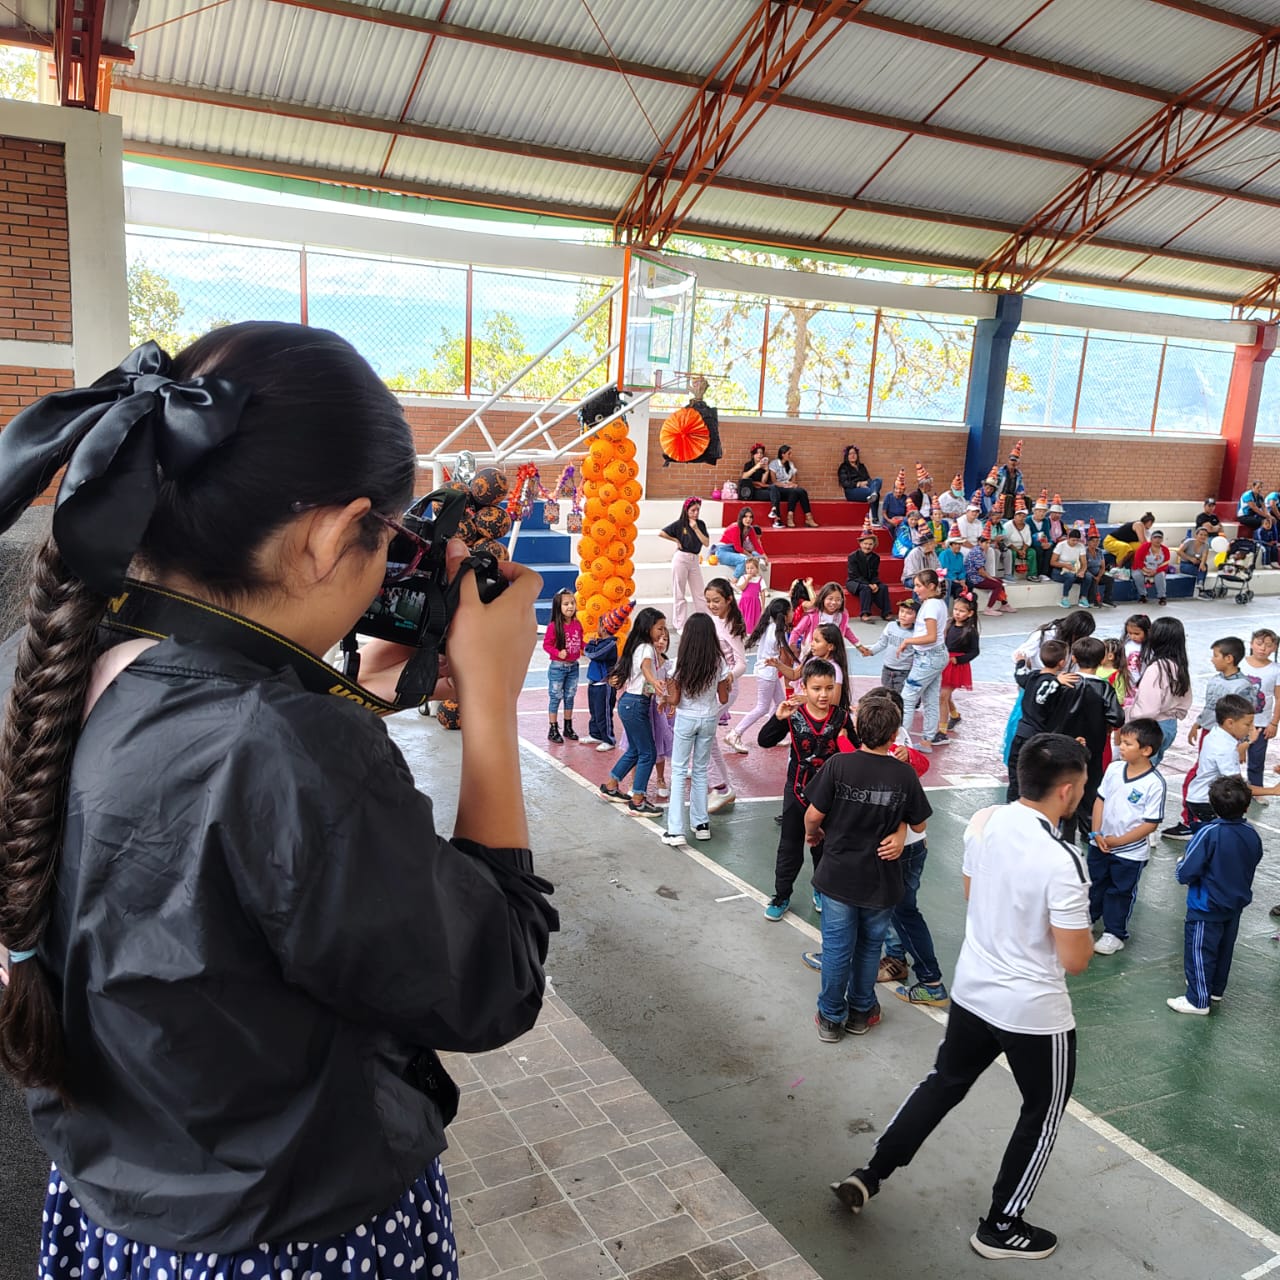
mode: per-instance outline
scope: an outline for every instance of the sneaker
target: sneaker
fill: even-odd
[[[616,744],[604,741],[600,741],[596,747],[597,752],[604,752],[611,751],[616,749]]]
[[[694,836],[696,840],[705,841],[711,839],[711,833],[709,824],[704,823],[695,825],[694,832]]]
[[[857,1169],[840,1182],[830,1184],[831,1190],[845,1207],[855,1214],[859,1213],[879,1190],[879,1180],[866,1169]]]
[[[822,951],[802,952],[802,961],[809,968],[817,971],[821,971],[822,963]]]
[[[562,744],[564,740],[557,725],[553,724],[548,727],[547,740],[552,743],[558,744]]]
[[[654,805],[644,796],[639,803],[629,799],[627,805],[629,812],[647,816],[660,814],[664,811],[659,807]]]
[[[1069,599],[1063,598],[1060,603],[1061,608],[1066,609],[1071,609],[1071,603]]]
[[[818,1029],[818,1039],[824,1043],[837,1043],[841,1037],[843,1028],[840,1023],[832,1022],[823,1017],[820,1013],[816,1013],[814,1021]]]
[[[952,731],[962,722],[962,716],[958,713],[950,715],[946,728],[948,733]]]
[[[1016,608],[1006,601],[1002,601],[998,606],[999,612],[1003,614],[1012,614],[1017,612]]]
[[[782,825],[783,819],[783,815],[779,814],[774,816],[774,821],[776,825]],[[1273,914],[1280,915],[1280,908],[1277,908]]]
[[[764,912],[766,919],[773,922],[780,921],[789,908],[790,904],[790,898],[781,898],[774,896],[766,907]]]
[[[772,527],[776,529],[784,527],[781,519],[775,515],[772,518]]]
[[[866,1034],[869,1030],[881,1021],[881,1008],[878,1003],[867,1011],[851,1011],[845,1025],[845,1029],[849,1034],[856,1035]]]
[[[659,785],[657,788],[657,795],[661,798],[668,798],[670,795],[670,789],[663,785]]]
[[[566,723],[563,730],[563,738],[567,741],[580,741],[579,737],[573,728],[571,724]]]
[[[741,754],[749,754],[749,749],[741,740],[739,736],[736,732],[731,732],[723,738],[725,745],[735,752]]]
[[[915,741],[915,748],[921,752],[927,754],[932,754],[933,748],[929,739],[921,737]]]
[[[1104,932],[1095,943],[1093,949],[1096,954],[1103,955],[1112,955],[1125,948],[1125,941],[1108,932]]]
[[[895,997],[909,1004],[943,1007],[951,1002],[944,983],[930,984],[918,982],[910,986],[898,985],[894,990]]]
[[[815,911],[820,914],[823,909],[823,903],[821,893],[815,890],[813,893],[813,906]]]
[[[1280,918],[1280,903],[1270,909],[1269,914],[1270,918]]]
[[[719,813],[725,809],[733,806],[737,797],[731,788],[726,790],[714,793],[709,797],[707,809],[709,814]]]
[[[666,845],[673,846],[677,846],[684,843],[684,837],[682,833],[674,833],[664,830],[661,834],[660,839]]]
[[[770,520],[779,521],[781,517],[777,508],[771,508],[768,514]]]
[[[1164,607],[1167,603],[1167,598],[1159,598],[1157,602],[1158,606]]]
[[[592,745],[598,744],[600,740],[590,734],[580,737],[580,740],[583,744]]]
[[[1057,1247],[1057,1237],[1052,1232],[1027,1224],[1021,1217],[1003,1221],[980,1220],[977,1230],[970,1238],[971,1247],[981,1256],[991,1259],[1017,1258],[1040,1259],[1050,1256]]]
[[[886,955],[881,959],[876,979],[877,983],[896,983],[904,981],[909,976],[909,969],[904,960]]]
[[[1221,1003],[1223,999],[1223,995],[1210,995],[1211,1003]]]
[[[1192,829],[1186,824],[1180,822],[1169,828],[1164,829],[1161,833],[1162,837],[1166,839],[1178,841],[1188,841],[1194,833]]]
[[[940,746],[949,744],[950,738],[946,732],[941,730],[924,740],[933,746]]]
[[[1204,1016],[1210,1014],[1210,1009],[1206,1007],[1202,1008],[1194,1005],[1184,995],[1166,999],[1166,1005],[1176,1013]],[[1220,996],[1215,998],[1221,1000]]]
[[[1091,610],[1093,607],[1091,603],[1087,600],[1081,600],[1078,607],[1085,610]]]
[[[607,799],[616,802],[629,801],[629,797],[618,788],[609,789],[605,783],[601,783],[598,788],[599,792]]]
[[[1000,616],[1001,610],[996,607],[987,607],[982,610],[983,616]]]
[[[1144,605],[1148,603],[1148,598],[1144,595],[1140,595],[1138,598],[1139,603],[1144,604]]]

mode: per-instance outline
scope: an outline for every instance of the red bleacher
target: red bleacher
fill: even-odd
[[[770,566],[769,585],[773,590],[785,592],[796,578],[812,577],[818,586],[828,581],[846,582],[848,555],[857,549],[868,504],[843,501],[812,502],[813,515],[819,528],[805,527],[802,515],[796,515],[796,527],[776,529],[771,525],[768,502],[748,502],[732,501],[722,503],[722,521],[725,526],[732,525],[743,505],[750,507],[760,528],[761,541]],[[900,585],[902,562],[891,555],[892,540],[888,530],[877,530],[877,549],[881,557],[881,579],[889,589],[890,598],[894,604],[911,593]],[[850,599],[850,612],[857,615],[861,609],[856,599]]]

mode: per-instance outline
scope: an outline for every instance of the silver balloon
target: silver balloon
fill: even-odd
[[[474,478],[477,468],[475,456],[471,451],[462,451],[458,455],[453,468],[453,478],[460,483],[467,484]]]

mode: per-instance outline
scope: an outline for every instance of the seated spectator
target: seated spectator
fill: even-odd
[[[1216,510],[1216,498],[1209,497],[1205,499],[1202,508],[1202,512],[1197,514],[1194,524],[1195,529],[1206,528],[1210,538],[1223,532],[1221,521]]]
[[[1268,566],[1275,565],[1280,559],[1280,525],[1269,515],[1263,518],[1262,523],[1255,536],[1256,540],[1262,549],[1260,564]]]
[[[943,516],[953,523],[964,515],[968,504],[964,494],[963,483],[963,477],[959,473],[953,477],[951,488],[938,497],[938,506]]]
[[[1113,602],[1114,580],[1109,574],[1105,554],[1102,548],[1098,529],[1094,520],[1090,519],[1086,539],[1086,594],[1093,607],[1116,607]]]
[[[888,587],[880,580],[880,557],[876,550],[877,536],[873,529],[865,526],[860,536],[859,549],[849,555],[847,562],[847,588],[851,596],[859,600],[861,621],[866,622],[870,620],[873,605],[887,622],[891,617]]]
[[[1266,512],[1262,481],[1254,480],[1249,488],[1241,494],[1238,505],[1237,518],[1240,525],[1251,532],[1259,528]]]
[[[1195,530],[1172,554],[1176,571],[1195,575],[1195,589],[1203,588],[1208,571],[1212,563],[1212,549],[1210,543],[1210,526],[1206,524],[1197,524]]]
[[[984,518],[991,517],[994,511],[996,519],[1003,519],[1003,505],[999,502],[996,473],[994,467],[992,472],[983,482],[979,492],[981,509],[981,513]]]
[[[788,445],[781,445],[778,450],[777,457],[769,465],[776,497],[771,513],[775,527],[781,527],[784,521],[787,527],[794,527],[797,506],[804,514],[805,524],[811,527],[819,527],[811,512],[808,491],[796,483],[797,470],[792,459],[792,448]]]
[[[883,483],[882,478],[872,478],[867,467],[860,459],[860,451],[856,445],[847,445],[844,451],[843,459],[838,468],[838,482],[847,501],[869,503],[872,524],[879,524],[880,497]]]
[[[968,551],[964,558],[966,584],[971,590],[986,589],[990,592],[987,608],[983,612],[989,616],[1001,613],[1011,613],[1016,611],[1008,602],[1006,589],[1000,579],[990,575],[987,564],[990,553],[991,536],[989,527],[979,536],[978,546]]]
[[[884,498],[882,506],[882,523],[896,533],[907,515],[907,500],[905,470],[901,467],[895,479],[892,493]]]
[[[904,558],[909,552],[920,544],[924,531],[929,526],[921,518],[915,508],[912,500],[907,498],[908,514],[899,526],[893,542],[892,553],[896,558]]]
[[[981,516],[981,506],[975,495],[975,499],[970,501],[965,509],[953,525],[954,530],[960,533],[962,540],[966,547],[971,549],[976,546],[982,533],[984,522]]]
[[[755,557],[763,563],[766,559],[760,538],[759,529],[754,522],[754,515],[750,507],[742,506],[735,523],[725,528],[719,543],[711,548],[719,560],[731,570],[734,577],[741,576],[748,557]]]
[[[933,479],[921,463],[917,461],[916,465],[917,489],[909,495],[914,502],[917,509],[924,518],[931,521],[935,519],[938,513],[936,507],[937,500],[933,490]]]
[[[996,573],[998,577],[1025,575],[1027,583],[1040,581],[1039,569],[1041,562],[1035,532],[1028,519],[1024,501],[1019,497],[1012,519],[1004,522],[1001,527],[1001,537],[1010,562],[1010,574]],[[1047,568],[1048,557],[1043,562]]]
[[[1272,491],[1267,493],[1264,502],[1265,508],[1268,515],[1275,521],[1280,521],[1280,491]]]
[[[1133,581],[1140,603],[1146,603],[1149,591],[1155,586],[1159,605],[1166,605],[1166,571],[1170,561],[1170,553],[1164,545],[1162,531],[1153,530],[1149,536],[1149,540],[1140,545],[1133,557]]]
[[[1073,587],[1077,588],[1077,605],[1082,608],[1090,608],[1089,597],[1089,586],[1086,582],[1087,568],[1086,550],[1079,527],[1067,528],[1065,538],[1054,546],[1050,559],[1051,577],[1062,586],[1061,607],[1071,608],[1070,592]]]
[[[1049,576],[1048,568],[1053,548],[1056,544],[1052,534],[1047,497],[1036,498],[1028,524],[1032,531],[1033,544],[1037,552],[1037,566],[1043,576]]]
[[[1117,566],[1125,566],[1140,546],[1147,542],[1148,534],[1154,524],[1154,515],[1150,512],[1146,512],[1138,519],[1122,525],[1103,538],[1103,549],[1112,556]]]
[[[944,544],[938,553],[939,573],[945,573],[945,598],[954,599],[966,590],[965,560],[962,538],[958,532],[953,532],[948,535]]]
[[[1064,518],[1064,508],[1061,502],[1060,496],[1055,494],[1049,507],[1048,516],[1048,530],[1050,539],[1055,547],[1066,538],[1067,528]]]
[[[926,525],[919,545],[910,551],[904,559],[902,574],[903,585],[909,588],[913,588],[915,576],[925,569],[937,571],[939,564],[933,530]]]
[[[750,457],[744,465],[738,485],[738,497],[744,501],[758,501],[767,499],[776,511],[776,495],[774,494],[767,452],[763,443],[757,443],[752,446]]]

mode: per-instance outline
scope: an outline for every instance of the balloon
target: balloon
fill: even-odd
[[[584,515],[589,522],[597,521],[606,515],[606,507],[600,498],[592,496],[587,498],[584,504]]]
[[[642,487],[638,481],[633,479],[625,482],[617,486],[618,497],[636,504],[641,500],[643,493]]]
[[[604,546],[609,545],[618,536],[618,529],[614,522],[606,518],[599,518],[590,525],[590,533],[597,543]]]
[[[1229,548],[1229,542],[1227,538],[1221,535],[1216,535],[1211,539],[1210,544],[1213,551],[1218,552],[1226,552]]]
[[[479,469],[468,485],[469,492],[479,506],[491,505],[501,500],[509,490],[509,480],[505,472],[496,467],[490,466]]]
[[[603,479],[604,469],[608,459],[598,457],[590,452],[582,462],[582,471],[585,481],[598,481]]]
[[[578,554],[581,561],[588,563],[601,553],[601,549],[593,538],[584,535],[578,542]]]
[[[715,566],[719,564],[719,557],[713,552],[707,555],[706,563],[710,566]]]
[[[617,500],[607,508],[607,515],[619,526],[634,524],[638,517],[638,509],[635,505],[624,500]]]
[[[624,438],[616,442],[616,447],[615,456],[628,460],[634,459],[636,455],[636,447],[633,441],[629,438]]]
[[[512,524],[511,516],[503,506],[487,506],[480,509],[474,517],[474,523],[481,536],[500,540],[510,532]],[[460,525],[459,532],[460,536],[466,537]],[[470,543],[471,539],[465,539]]]
[[[597,440],[590,445],[589,456],[597,459],[606,464],[616,456],[615,446],[612,440]]]
[[[624,420],[619,419],[600,428],[599,435],[605,439],[613,442],[624,440],[628,434],[628,426]]]
[[[615,571],[614,562],[610,557],[601,555],[595,558],[590,565],[590,573],[596,578],[602,581],[613,575]]]
[[[588,611],[602,617],[612,606],[610,598],[601,593],[597,592],[588,597],[587,605]]]
[[[620,496],[618,487],[613,484],[606,481],[596,486],[595,495],[607,506],[618,500]]]
[[[507,548],[501,543],[490,538],[478,544],[475,550],[488,552],[496,561],[507,561],[510,557]]]
[[[617,564],[616,569],[616,574],[626,580],[633,580],[635,568],[633,559],[628,557]]]
[[[617,603],[629,597],[629,590],[625,580],[617,576],[608,578],[602,585],[601,592],[607,600]]]
[[[621,563],[627,556],[627,548],[625,542],[619,539],[609,545],[605,550],[605,554],[614,563]]]
[[[622,459],[613,459],[605,468],[605,475],[606,479],[618,485],[635,478],[638,473],[638,467],[634,461]]]

